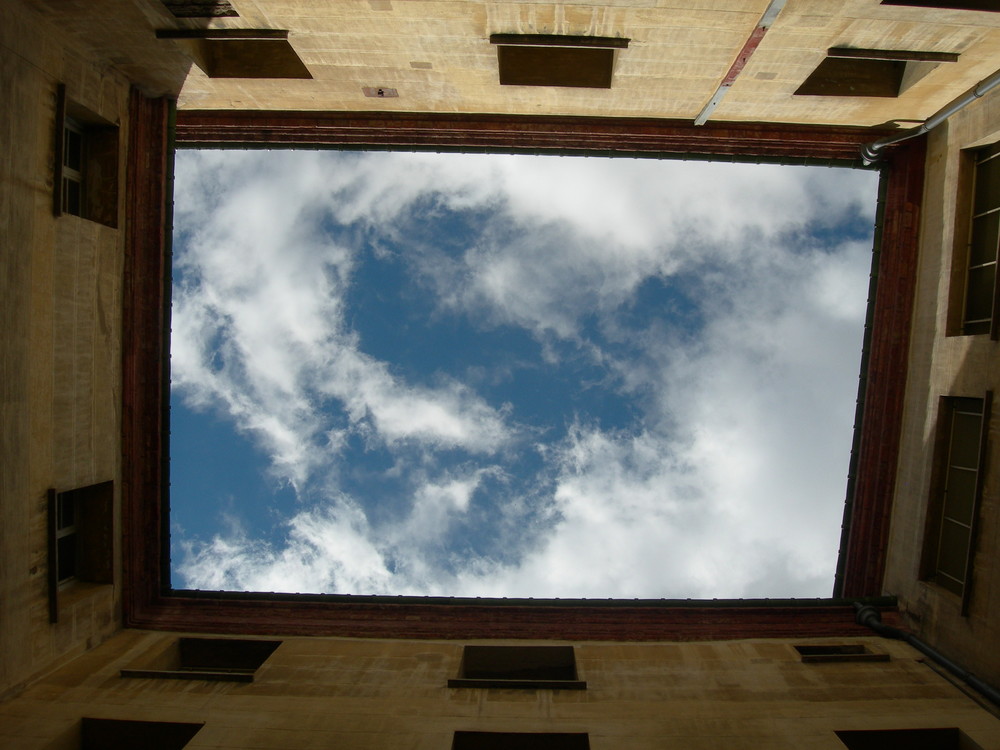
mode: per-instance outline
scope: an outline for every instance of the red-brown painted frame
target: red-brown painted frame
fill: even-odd
[[[168,300],[169,102],[146,99],[136,92],[132,98],[129,167],[128,250],[125,285],[123,452],[124,618],[127,626],[206,632],[432,638],[537,638],[583,640],[682,640],[757,637],[805,637],[863,635],[871,632],[853,622],[853,608],[844,600],[714,602],[469,600],[374,597],[258,595],[170,591],[163,567],[167,518],[161,501],[166,474],[166,414],[168,334],[164,327]],[[857,164],[858,146],[883,134],[869,129],[748,124],[692,124],[644,119],[366,113],[180,112],[177,117],[176,141],[184,147],[337,147],[602,154]],[[843,592],[852,597],[879,595],[894,477],[914,282],[913,275],[923,163],[921,146],[897,148],[890,168],[878,290],[852,524],[846,543]]]
[[[892,504],[898,460],[912,314],[915,295],[920,215],[925,173],[926,138],[903,142],[888,154],[887,179],[880,231],[881,236],[875,300],[871,301],[871,326],[861,421],[856,426],[857,469],[848,502],[835,595],[849,598],[880,593],[884,574]]]

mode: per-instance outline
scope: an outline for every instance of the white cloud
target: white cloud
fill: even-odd
[[[261,159],[258,153],[180,152],[177,205],[181,279],[175,292],[173,310],[172,383],[193,406],[218,408],[231,417],[239,429],[253,434],[273,458],[273,470],[299,488],[330,459],[328,435],[340,436],[351,426],[385,441],[409,440],[476,451],[494,450],[510,438],[503,416],[457,382],[436,388],[410,385],[390,373],[386,365],[359,351],[357,338],[344,321],[344,306],[355,261],[352,251],[325,234],[323,218],[335,210],[322,157],[296,152],[284,160]],[[348,413],[350,425],[330,425],[321,412],[323,398],[339,399]],[[383,194],[376,189],[371,195],[381,201]]]
[[[220,408],[272,456],[273,469],[309,495],[311,505],[289,513],[286,543],[268,547],[247,534],[222,534],[203,544],[190,544],[178,571],[190,587],[296,591],[533,596],[811,596],[827,594],[839,535],[871,246],[847,241],[832,246],[809,235],[816,227],[832,231],[851,216],[872,217],[875,176],[844,171],[761,166],[625,161],[611,166],[592,160],[412,154],[289,154],[267,163],[258,155],[197,152],[179,160],[178,216],[190,254],[182,269],[198,270],[199,283],[175,295],[173,380],[189,403]],[[410,383],[364,350],[348,324],[347,302],[357,261],[354,250],[324,233],[324,217],[367,226],[367,240],[407,239],[409,265],[436,298],[440,315],[463,315],[483,325],[511,324],[533,332],[554,359],[559,342],[569,342],[607,371],[606,381],[645,405],[641,420],[625,430],[604,429],[584,416],[560,442],[539,445],[543,463],[532,491],[517,498],[510,487],[492,499],[502,504],[496,527],[469,532],[496,536],[506,555],[470,553],[458,569],[446,546],[458,527],[469,531],[489,493],[485,483],[505,477],[505,451],[521,450],[540,437],[458,380],[444,374],[432,384]],[[337,454],[354,432],[392,452],[406,493],[397,515],[374,526],[359,500],[346,497],[336,483]],[[697,331],[676,330],[670,309],[638,328],[624,317],[643,283],[680,281],[699,306]],[[482,212],[484,226],[475,243],[456,254],[409,234],[416,220],[443,207]],[[449,468],[431,455],[461,449],[463,464]],[[586,326],[590,318],[611,336],[602,344]],[[331,418],[330,403],[340,404],[342,417]]]
[[[289,525],[290,533],[280,549],[242,533],[215,536],[209,543],[196,546],[190,543],[184,544],[186,558],[177,566],[181,575],[203,590],[240,590],[297,593],[338,590],[356,593],[377,593],[384,590],[392,578],[380,552],[372,542],[364,513],[342,497],[323,509],[296,514]]]

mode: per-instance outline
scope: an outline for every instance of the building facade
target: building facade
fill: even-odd
[[[172,148],[263,143],[793,160],[861,166],[858,147],[922,122],[1000,69],[1000,15],[990,2],[832,0],[581,0],[565,3],[468,0],[243,0],[202,2],[9,0],[0,6],[2,160],[0,164],[2,403],[0,466],[0,737],[11,747],[77,747],[86,733],[158,732],[194,747],[533,747],[529,733],[556,747],[879,746],[1000,747],[996,707],[906,644],[884,639],[854,621],[854,599],[877,605],[885,622],[903,628],[995,687],[1000,684],[997,430],[991,394],[999,374],[996,272],[1000,202],[1000,91],[986,93],[927,134],[885,149],[875,277],[835,598],[814,602],[470,602],[341,597],[286,597],[174,592],[164,583],[167,319]],[[571,646],[573,678],[529,676],[526,686],[466,675],[471,646],[529,646]],[[184,648],[226,649],[204,638],[279,644],[257,665],[185,665]],[[568,652],[520,649],[492,657],[503,664],[529,657],[528,672]],[[566,80],[560,54],[579,54],[590,79]],[[191,724],[190,730],[83,722],[84,718]],[[863,735],[878,730],[945,730],[945,734]]]

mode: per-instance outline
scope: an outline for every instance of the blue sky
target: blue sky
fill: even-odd
[[[268,591],[483,596],[640,597],[827,596],[832,585],[845,487],[870,261],[877,174],[843,169],[624,159],[329,151],[180,151],[177,156],[171,407],[171,537],[175,587]]]

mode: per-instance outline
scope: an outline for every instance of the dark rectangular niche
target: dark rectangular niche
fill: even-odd
[[[508,34],[493,34],[490,38],[491,43],[497,46],[500,85],[606,88],[611,87],[614,64],[615,50],[627,48],[630,40],[619,38]]]
[[[836,735],[849,750],[933,750],[981,750],[979,745],[975,743],[957,728],[921,728],[917,729],[869,730],[836,731]]]
[[[103,719],[84,717],[81,724],[81,733],[80,746],[81,750],[131,750],[136,747],[146,750],[182,750],[202,727],[204,723],[190,723]]]
[[[801,656],[801,662],[806,663],[851,662],[865,661],[880,662],[889,661],[890,657],[887,653],[877,653],[873,652],[865,646],[860,644],[825,644],[821,645],[796,645],[795,648]]]
[[[467,732],[461,731],[454,734],[452,750],[589,750],[589,736],[585,733],[520,733],[498,732]]]
[[[995,0],[882,0],[882,5],[903,6],[946,9],[968,10],[988,12],[1000,12],[1000,7]]]
[[[586,689],[586,682],[578,679],[575,658],[575,649],[571,646],[465,646],[459,677],[448,681],[448,687],[502,688],[523,689]]]
[[[312,75],[288,40],[288,31],[279,29],[228,29],[160,29],[155,32],[158,39],[175,40],[209,78],[288,79],[311,79]]]
[[[238,13],[228,0],[162,0],[165,6],[176,18],[202,18],[225,17],[239,17]]]
[[[277,648],[282,641],[181,637],[163,652],[130,668],[121,670],[121,677],[168,679],[198,679],[220,681],[252,682],[256,671]]]

